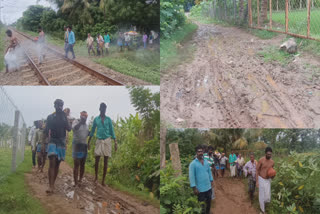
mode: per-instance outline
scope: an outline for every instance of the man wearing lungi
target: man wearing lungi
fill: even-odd
[[[104,165],[103,172],[102,185],[105,186],[104,182],[107,170],[108,162],[108,158],[111,157],[112,149],[111,139],[113,139],[115,144],[115,151],[117,151],[117,143],[113,127],[112,121],[109,117],[105,115],[107,107],[105,103],[101,103],[99,108],[100,114],[99,116],[95,117],[88,141],[88,148],[90,151],[90,143],[91,139],[94,135],[96,129],[97,129],[96,138],[97,138],[95,148],[95,182],[97,182],[98,178],[98,169],[100,158],[102,155],[104,158]]]
[[[65,160],[66,144],[66,131],[70,131],[71,128],[66,115],[63,109],[64,102],[60,99],[56,99],[54,105],[56,112],[55,112],[47,117],[47,122],[45,130],[45,134],[49,137],[48,149],[49,167],[48,171],[49,183],[49,188],[46,192],[49,194],[53,193],[54,188],[54,184],[59,170],[60,162]]]
[[[272,149],[268,146],[265,150],[265,157],[262,157],[259,161],[257,165],[256,172],[256,185],[259,189],[259,200],[261,212],[264,214],[265,212],[265,203],[269,203],[271,199],[271,178],[269,178],[267,173],[269,169],[274,167],[274,162],[271,158],[272,154]]]
[[[248,176],[248,185],[249,189],[248,191],[250,196],[251,202],[252,203],[253,203],[254,195],[256,184],[256,162],[254,158],[254,154],[252,152],[250,155],[250,161],[247,162],[244,167],[243,170],[246,177]]]
[[[82,179],[84,174],[86,157],[87,157],[87,138],[89,134],[89,130],[88,126],[86,122],[88,115],[86,111],[82,111],[80,114],[80,119],[77,119],[73,121],[72,125],[73,135],[72,150],[72,154],[74,161],[74,168],[73,172],[74,176],[74,185],[76,186],[82,182]],[[78,181],[78,176],[79,166],[80,168],[80,176]]]

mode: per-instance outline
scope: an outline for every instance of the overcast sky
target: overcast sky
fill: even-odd
[[[119,117],[126,117],[131,114],[135,114],[136,112],[133,106],[131,105],[129,91],[123,86],[63,86],[14,86],[3,86],[5,90],[17,107],[22,113],[25,120],[28,126],[32,125],[34,120],[37,120],[47,118],[47,116],[55,111],[54,106],[54,100],[58,98],[64,100],[64,108],[69,107],[71,110],[71,116],[79,119],[80,112],[84,110],[88,112],[88,120],[93,116],[99,115],[99,106],[101,102],[105,102],[107,105],[107,114],[111,119],[115,120]],[[0,107],[0,122],[7,122],[3,120],[13,119],[14,111],[10,107],[11,105],[7,104],[2,100],[3,107]],[[159,92],[160,86],[145,87],[150,88],[152,92]],[[9,123],[13,125],[13,120]]]
[[[37,0],[0,0],[0,3],[3,8],[1,8],[1,20],[2,22],[7,24],[11,24],[16,21],[21,17],[22,17],[23,12],[31,5],[35,5],[37,4]],[[54,4],[50,3],[46,0],[40,0],[38,4],[41,5],[55,9],[57,8]]]

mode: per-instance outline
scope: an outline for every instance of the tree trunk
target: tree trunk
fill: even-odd
[[[268,5],[268,0],[262,0],[261,5],[262,3],[261,8],[261,10],[260,23],[264,23],[267,19]]]
[[[233,0],[233,10],[234,20],[236,20],[236,0]]]
[[[169,143],[170,154],[171,156],[173,169],[175,170],[175,176],[177,177],[182,174],[180,158],[179,150],[178,145],[177,143],[171,143],[170,145]]]
[[[244,8],[244,0],[240,0],[239,3],[239,23],[243,23],[241,22],[245,19],[242,18],[244,18],[243,14]]]
[[[167,129],[165,125],[163,124],[161,124],[160,133],[160,169],[161,169],[165,168],[166,154],[166,137]]]
[[[302,9],[302,0],[300,0],[299,4],[299,8]]]
[[[214,18],[216,18],[216,10],[217,0],[214,0],[213,2],[213,6],[214,10],[213,8],[214,12]]]
[[[279,3],[278,5],[279,1],[278,3],[279,0],[277,0],[277,12],[279,9]]]
[[[227,4],[226,0],[224,0],[224,18],[226,21],[227,17]]]

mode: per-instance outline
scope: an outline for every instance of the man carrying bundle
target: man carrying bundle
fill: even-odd
[[[259,189],[259,200],[261,212],[264,214],[265,212],[265,203],[269,203],[271,200],[271,179],[275,177],[276,172],[273,168],[274,166],[274,162],[271,158],[272,154],[272,149],[268,146],[265,150],[265,157],[262,157],[259,161],[257,165],[256,172],[256,185]]]

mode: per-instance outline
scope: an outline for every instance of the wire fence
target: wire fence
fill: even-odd
[[[4,87],[0,86],[0,141],[0,181],[5,178],[11,173],[15,171],[17,167],[24,159],[24,153],[26,141],[27,141],[26,137],[26,125],[23,116],[12,100],[6,92]]]
[[[302,38],[314,39],[320,41],[320,0],[248,0],[249,10],[249,27],[250,27],[283,33]]]
[[[254,28],[283,33],[297,37],[311,39],[320,41],[320,0],[209,0],[207,1],[202,1],[199,8],[201,8],[201,15],[204,17],[210,18],[238,25],[248,26]]]

